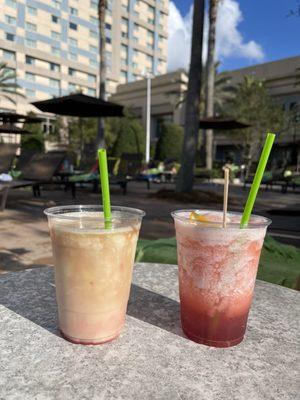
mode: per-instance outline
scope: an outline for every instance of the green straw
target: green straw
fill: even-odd
[[[275,138],[275,134],[271,133],[268,133],[266,139],[261,155],[258,165],[250,191],[247,200],[241,220],[240,227],[245,228],[248,224],[252,211],[256,198],[261,182],[268,160],[271,150]]]
[[[111,220],[111,207],[110,198],[109,181],[108,174],[107,159],[106,150],[104,149],[98,149],[98,154],[100,174],[100,181],[102,193],[102,199],[104,215],[105,225],[105,229],[110,229],[112,225]]]

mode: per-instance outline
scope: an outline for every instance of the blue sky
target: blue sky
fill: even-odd
[[[230,7],[234,6],[237,17],[232,19],[232,24],[235,25],[232,33],[234,43],[227,43],[233,40],[229,37],[225,38],[220,46],[220,53],[225,45],[230,47],[226,54],[219,56],[222,61],[222,69],[234,69],[254,64],[275,60],[282,58],[300,55],[300,46],[299,42],[300,34],[300,17],[295,16],[291,17],[287,16],[291,8],[297,8],[300,0],[222,0]],[[173,0],[173,2],[182,16],[185,17],[186,26],[189,24],[187,15],[194,0]],[[171,48],[171,55],[175,50],[175,43],[174,50]],[[175,40],[178,44],[178,35]],[[240,38],[236,39],[239,34]]]

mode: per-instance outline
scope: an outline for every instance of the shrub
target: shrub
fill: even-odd
[[[116,135],[116,139],[112,149],[112,155],[115,157],[120,157],[124,153],[140,153],[144,154],[145,150],[145,132],[141,123],[131,114],[127,111],[124,118],[114,118],[109,129],[113,130],[115,135]]]
[[[170,159],[174,160],[179,161],[181,153],[183,137],[183,131],[182,127],[176,124],[171,123],[169,124],[163,124],[161,129],[161,133],[158,142],[157,142],[155,158],[158,160],[164,161],[166,159]]]

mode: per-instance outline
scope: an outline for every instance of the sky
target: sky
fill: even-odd
[[[220,70],[232,70],[256,64],[293,56],[300,55],[300,16],[288,16],[291,9],[298,9],[300,0],[221,0],[218,12],[217,31],[217,58],[221,63]],[[192,8],[193,0],[170,0],[169,27],[168,64],[169,72],[181,67],[187,68],[189,64],[192,20]],[[207,16],[206,12],[204,35],[204,59],[206,58]]]

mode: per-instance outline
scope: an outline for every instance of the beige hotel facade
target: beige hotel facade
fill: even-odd
[[[17,81],[26,96],[26,100],[15,97],[16,105],[0,98],[0,110],[23,112],[38,111],[31,106],[30,102],[68,94],[80,89],[83,93],[93,96],[98,94],[98,86],[99,67],[98,0],[0,0],[0,60],[7,63],[7,67],[17,72]],[[108,95],[114,93],[118,84],[137,80],[147,73],[158,75],[166,73],[168,17],[169,0],[107,0],[105,27],[106,34],[107,86]]]

